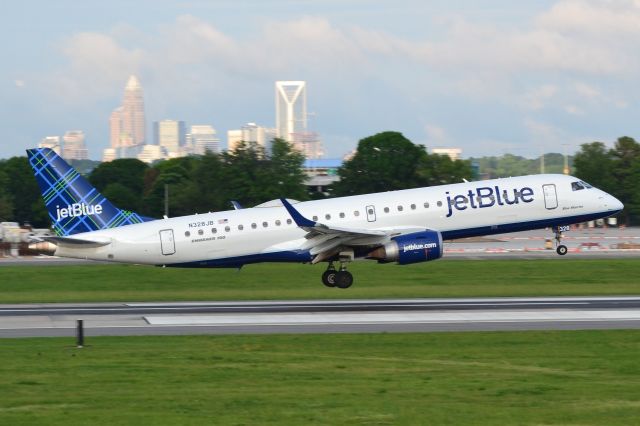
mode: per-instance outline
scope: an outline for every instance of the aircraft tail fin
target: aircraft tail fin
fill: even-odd
[[[141,216],[133,212],[117,208],[72,167],[52,150],[48,148],[27,149],[28,158],[41,191],[55,233],[59,236],[65,236],[149,221],[154,219]]]

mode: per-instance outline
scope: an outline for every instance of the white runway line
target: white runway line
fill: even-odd
[[[145,316],[144,319],[151,325],[163,326],[170,325],[203,325],[218,326],[275,325],[320,324],[373,324],[396,323],[448,323],[471,322],[537,322],[560,321],[597,321],[640,320],[640,309],[615,311],[603,310],[582,310],[528,311],[478,311],[456,312],[395,312],[373,313],[312,313],[280,314],[228,314],[206,315],[154,316]]]

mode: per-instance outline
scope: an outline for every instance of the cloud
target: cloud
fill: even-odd
[[[542,12],[513,24],[470,15],[449,15],[445,20],[437,17],[423,25],[437,25],[438,30],[406,35],[401,31],[384,30],[366,23],[349,23],[320,15],[303,15],[291,18],[261,18],[237,33],[195,14],[182,15],[148,30],[119,23],[107,31],[79,32],[54,42],[63,59],[61,65],[20,77],[47,94],[47,103],[77,105],[107,104],[106,110],[116,107],[128,74],[140,75],[148,104],[158,116],[185,110],[198,111],[199,116],[211,117],[222,130],[272,115],[273,80],[302,79],[310,82],[309,109],[319,111],[317,130],[331,135],[336,140],[358,140],[367,129],[381,125],[428,138],[430,144],[455,138],[460,144],[479,145],[484,140],[496,147],[510,145],[509,138],[560,141],[570,132],[544,114],[587,121],[591,113],[631,107],[629,100],[638,95],[632,86],[640,72],[640,2],[568,0],[558,2]],[[486,114],[475,123],[485,134],[460,124],[460,115],[475,120],[472,107]],[[500,133],[504,127],[518,128]]]

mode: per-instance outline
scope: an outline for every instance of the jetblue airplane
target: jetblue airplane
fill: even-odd
[[[565,255],[568,248],[561,244],[562,233],[572,224],[611,216],[623,210],[623,204],[614,197],[572,176],[551,174],[535,175],[394,191],[304,202],[286,199],[275,200],[250,208],[241,208],[236,202],[234,210],[155,220],[114,206],[50,148],[27,150],[30,164],[40,187],[56,236],[44,237],[46,246],[52,244],[57,256],[105,261],[177,267],[241,267],[247,264],[263,262],[329,263],[321,281],[328,287],[349,288],[354,278],[347,270],[348,263],[356,259],[373,259],[380,263],[395,262],[402,265],[439,259],[443,254],[443,240],[553,227],[558,254]]]

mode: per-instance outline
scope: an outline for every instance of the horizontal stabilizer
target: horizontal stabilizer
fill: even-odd
[[[112,240],[104,241],[88,240],[69,237],[64,237],[50,236],[48,237],[42,237],[42,240],[52,243],[58,246],[62,246],[72,248],[91,248],[105,246],[110,244]]]

